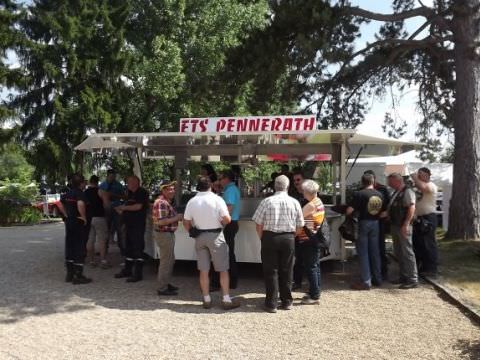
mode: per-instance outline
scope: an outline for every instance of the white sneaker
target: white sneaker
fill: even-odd
[[[320,304],[320,300],[318,299],[313,299],[308,295],[306,295],[302,298],[301,303],[301,304],[306,305],[318,305]]]

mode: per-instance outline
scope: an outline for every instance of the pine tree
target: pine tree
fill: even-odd
[[[12,68],[12,64],[8,64],[8,54],[12,55],[15,50],[17,50],[22,43],[24,38],[22,32],[15,27],[24,14],[16,3],[10,0],[0,0],[0,94],[4,97],[8,96],[8,91],[14,89],[21,81],[21,72],[16,68]],[[11,108],[9,108],[8,103],[5,99],[0,99],[0,124],[7,120],[11,119],[14,114]],[[2,131],[2,139],[11,132]]]
[[[89,130],[102,131],[115,128],[122,116],[124,100],[122,96],[125,85],[121,77],[129,63],[128,52],[125,47],[124,28],[129,9],[129,2],[120,0],[72,0],[60,2],[51,0],[36,0],[29,7],[28,15],[22,23],[22,28],[27,37],[27,42],[18,53],[26,81],[19,94],[11,104],[21,113],[21,131],[26,142],[34,144],[33,148],[34,152],[33,161],[39,160],[46,155],[34,150],[48,151],[49,161],[36,162],[37,170],[50,168],[49,172],[65,175],[81,165],[81,161],[72,149],[81,142]]]

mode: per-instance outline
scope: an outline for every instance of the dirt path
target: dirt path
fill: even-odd
[[[50,224],[41,226],[0,229],[0,359],[158,359],[162,358],[219,359],[297,359],[480,359],[480,329],[461,313],[457,308],[442,300],[430,286],[424,285],[419,289],[404,291],[388,286],[368,292],[353,292],[348,289],[348,278],[340,274],[325,275],[320,306],[295,306],[292,311],[280,311],[276,314],[266,314],[259,309],[263,301],[263,284],[260,278],[250,276],[242,281],[235,294],[243,297],[243,307],[226,314],[217,306],[210,310],[201,309],[197,280],[189,266],[176,269],[175,283],[182,288],[177,298],[159,298],[156,294],[155,274],[152,266],[147,268],[145,281],[131,285],[112,277],[117,268],[107,270],[87,269],[88,274],[94,278],[94,283],[82,287],[63,283],[63,224]],[[215,294],[214,301],[219,302],[219,295]],[[295,293],[298,299],[303,293]]]

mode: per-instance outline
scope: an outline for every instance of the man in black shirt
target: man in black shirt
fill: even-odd
[[[85,185],[83,175],[75,174],[71,177],[71,188],[63,197],[61,201],[62,205],[61,211],[66,215],[65,222],[66,233],[65,242],[65,259],[67,272],[66,281],[75,284],[83,284],[90,283],[92,280],[83,276],[83,270],[86,253],[87,228],[86,205],[86,199],[81,187]]]
[[[103,202],[98,193],[98,185],[99,179],[96,175],[92,175],[89,181],[89,186],[85,192],[85,196],[87,200],[87,221],[89,229],[87,247],[87,256],[89,259],[91,265],[96,266],[95,257],[95,244],[97,241],[101,259],[100,265],[102,269],[106,269],[110,267],[106,259],[106,248],[109,234],[108,233],[108,229]]]
[[[302,185],[305,179],[302,169],[296,168],[293,172],[293,187],[291,183],[289,190],[289,195],[293,197],[298,200],[302,208],[309,202],[304,198],[303,194]],[[295,241],[295,261],[293,271],[293,281],[292,290],[297,290],[302,288],[302,283],[304,271],[302,253],[299,246],[300,246],[298,241]]]
[[[115,208],[118,213],[123,214],[123,218],[126,230],[125,265],[121,272],[115,275],[116,278],[122,278],[127,277],[127,282],[136,282],[143,279],[143,263],[144,239],[147,210],[149,206],[149,197],[148,193],[144,188],[140,187],[140,179],[136,176],[130,176],[127,180],[127,187],[128,189],[126,203]]]
[[[373,170],[368,170],[363,173],[366,174],[371,174],[374,178],[374,189],[381,193],[383,197],[383,206],[379,221],[379,247],[381,263],[381,268],[382,278],[385,279],[388,277],[388,260],[386,252],[385,239],[388,215],[387,212],[388,205],[390,202],[391,197],[388,188],[384,185],[377,182],[376,176]]]
[[[380,262],[380,256],[378,239],[379,227],[378,220],[383,207],[383,198],[381,193],[374,189],[374,177],[370,174],[364,174],[361,180],[363,189],[354,193],[353,201],[347,209],[346,214],[350,215],[356,210],[359,214],[359,234],[356,243],[356,249],[359,257],[361,270],[361,282],[352,284],[352,289],[357,290],[369,290],[372,285],[380,286],[382,281]]]

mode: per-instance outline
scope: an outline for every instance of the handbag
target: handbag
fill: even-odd
[[[330,228],[327,221],[325,219],[315,233],[309,228],[305,225],[303,229],[311,242],[317,245],[321,248],[328,251],[331,245]]]
[[[356,217],[350,216],[346,216],[345,220],[344,221],[339,227],[339,231],[342,237],[346,240],[352,241],[353,242],[357,241],[358,237],[358,220]]]

